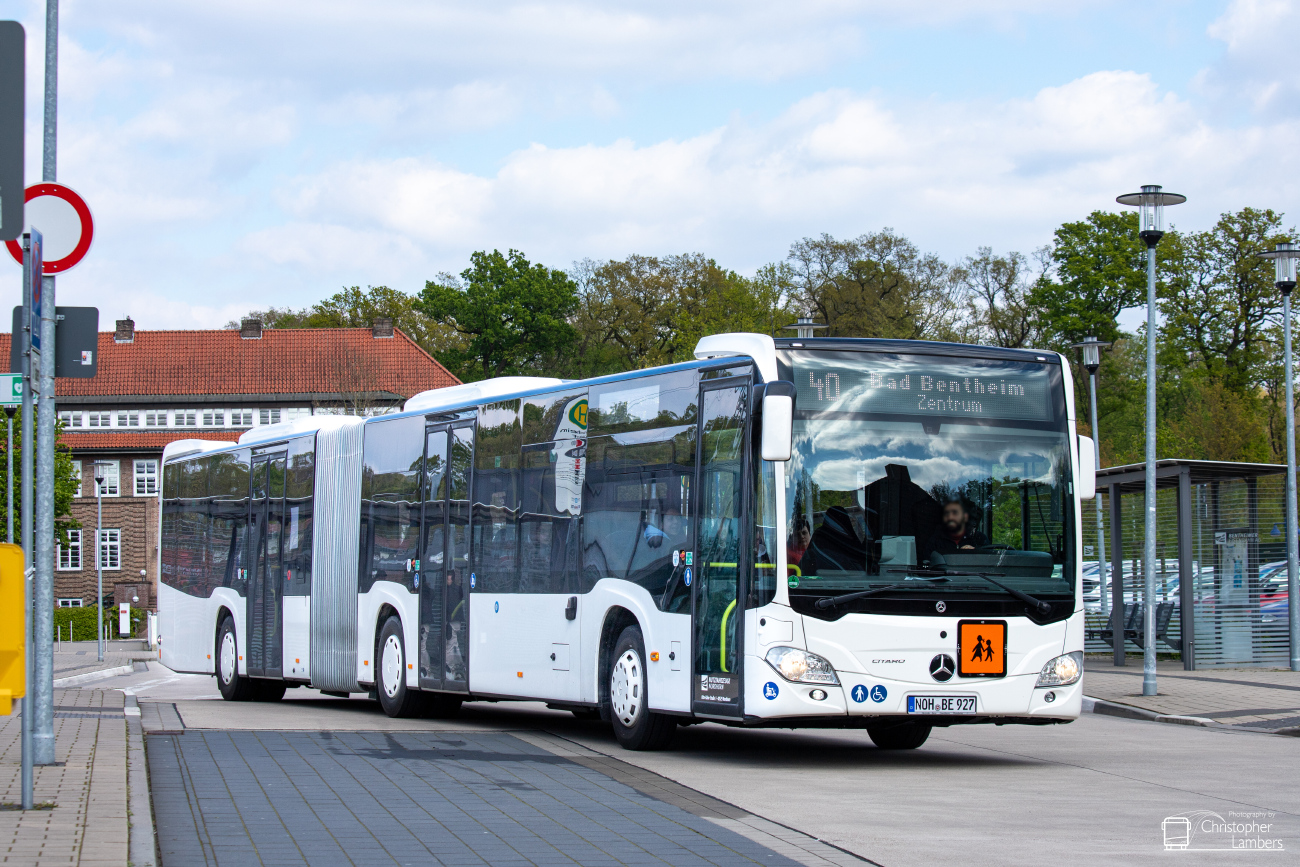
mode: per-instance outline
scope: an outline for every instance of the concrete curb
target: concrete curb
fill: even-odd
[[[1239,731],[1244,730],[1283,734],[1290,734],[1289,730],[1272,731],[1268,730],[1225,725],[1211,719],[1184,715],[1161,714],[1153,711],[1108,701],[1090,698],[1085,696],[1083,700],[1083,712],[1140,720],[1190,726],[1222,728]]]
[[[126,695],[124,712],[127,720],[128,742],[127,776],[129,825],[128,856],[131,867],[157,867],[156,833],[154,823],[140,708],[134,695]]]
[[[65,688],[130,673],[132,672],[134,663],[129,663],[122,666],[94,671],[82,674],[53,679],[53,688]]]

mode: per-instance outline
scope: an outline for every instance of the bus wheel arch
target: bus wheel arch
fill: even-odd
[[[607,722],[612,722],[609,713],[609,681],[613,656],[616,644],[624,629],[630,626],[640,626],[639,622],[634,613],[625,607],[614,605],[607,610],[601,630],[598,651],[598,692],[597,696],[600,718]]]
[[[258,686],[252,679],[239,673],[237,634],[233,615],[224,605],[218,612],[216,636],[214,642],[214,674],[218,681],[219,692],[226,701],[249,701],[258,698]]]
[[[420,714],[423,697],[419,692],[407,686],[407,655],[403,628],[400,616],[391,606],[381,606],[381,615],[385,610],[389,614],[382,620],[377,635],[374,661],[375,692],[382,709],[390,717],[414,717]]]

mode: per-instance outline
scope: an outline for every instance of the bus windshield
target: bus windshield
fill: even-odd
[[[1007,594],[978,573],[1032,595],[1059,599],[1073,595],[1070,489],[1071,472],[1061,367],[1053,364],[863,352],[791,351],[784,358],[798,391],[794,427],[794,453],[786,474],[787,566],[791,598],[850,593],[902,583],[894,592]]]

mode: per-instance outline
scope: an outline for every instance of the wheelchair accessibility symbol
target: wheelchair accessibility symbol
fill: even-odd
[[[779,693],[779,687],[773,682],[769,682],[764,685],[763,692],[765,699],[772,700],[776,699]]]
[[[872,701],[878,703],[883,702],[887,697],[887,691],[884,686],[879,684],[872,687],[870,694]]]
[[[855,686],[851,692],[851,696],[855,702],[860,703],[865,702],[868,694],[866,687],[860,684]]]

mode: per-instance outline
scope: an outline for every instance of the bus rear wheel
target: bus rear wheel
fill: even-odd
[[[249,701],[257,698],[258,686],[251,678],[239,674],[236,633],[233,618],[226,616],[222,621],[218,630],[216,645],[216,662],[215,671],[221,696],[228,701]]]
[[[615,645],[609,668],[610,674],[607,707],[616,737],[622,747],[631,750],[660,750],[668,746],[676,730],[676,721],[672,716],[652,712],[649,708],[648,677],[644,664],[645,654],[641,630],[635,625],[624,629]]]
[[[909,721],[900,723],[884,723],[868,724],[867,729],[868,735],[878,748],[889,750],[916,749],[928,739],[932,729],[931,725],[919,722]]]
[[[421,694],[407,688],[406,679],[407,666],[401,622],[397,616],[390,616],[383,623],[377,644],[376,659],[377,678],[376,689],[381,707],[389,717],[417,717],[421,709]]]

